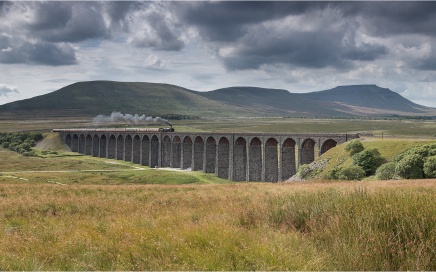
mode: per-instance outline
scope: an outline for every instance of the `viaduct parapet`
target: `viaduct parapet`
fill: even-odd
[[[194,133],[151,131],[147,129],[54,129],[53,131],[59,133],[63,141],[72,151],[97,157],[112,159],[123,160],[150,167],[168,167],[186,169],[190,168],[195,171],[203,171],[207,173],[215,173],[218,177],[235,181],[260,181],[275,182],[288,179],[295,174],[298,166],[313,162],[316,154],[321,155],[336,145],[360,137],[356,134],[293,134],[271,133]]]

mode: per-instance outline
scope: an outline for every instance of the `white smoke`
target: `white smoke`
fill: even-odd
[[[123,114],[120,112],[112,112],[109,116],[101,114],[93,118],[92,121],[94,124],[113,123],[123,122],[124,123],[144,124],[157,123],[168,123],[168,120],[165,119],[160,117],[155,117],[143,115],[133,114],[135,115],[129,114]]]

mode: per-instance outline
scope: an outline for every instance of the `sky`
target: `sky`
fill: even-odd
[[[403,1],[399,2],[352,2],[242,1],[179,1],[115,2],[103,1],[69,2],[57,1],[35,2],[0,2],[0,104],[28,98],[51,92],[78,81],[104,80],[167,83],[198,91],[206,91],[233,86],[251,86],[282,89],[297,93],[326,90],[340,85],[373,84],[390,89],[419,104],[436,107],[436,2]]]

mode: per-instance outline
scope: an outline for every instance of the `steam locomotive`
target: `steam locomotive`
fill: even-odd
[[[175,131],[171,124],[169,122],[165,122],[171,127],[163,128],[108,128],[82,129],[53,129],[53,132],[58,132],[69,131],[67,132],[76,131],[82,131],[86,130],[87,131],[100,132],[104,132],[108,131],[113,132],[173,132]]]

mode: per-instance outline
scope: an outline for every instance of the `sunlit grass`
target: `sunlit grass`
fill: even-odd
[[[203,185],[94,186],[90,185],[0,185],[0,216],[4,219],[0,223],[0,270],[434,270],[436,227],[435,181],[410,181],[346,183],[253,184]]]

